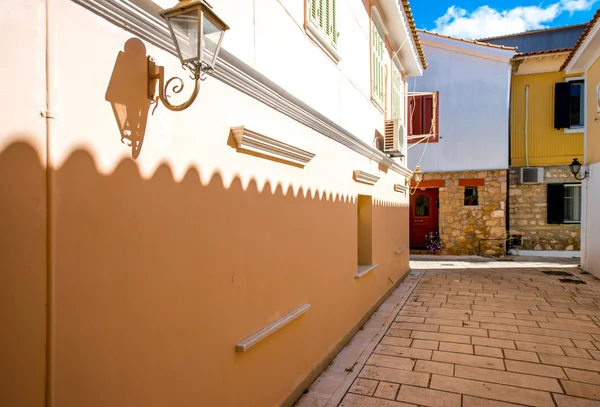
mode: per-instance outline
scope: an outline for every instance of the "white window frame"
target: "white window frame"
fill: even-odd
[[[338,8],[336,5],[336,13],[335,17],[336,21],[336,31],[335,35],[338,37],[336,40],[337,45],[335,46],[327,40],[321,27],[315,26],[311,20],[310,14],[311,10],[311,2],[320,0],[306,0],[306,31],[310,38],[318,44],[326,53],[330,57],[337,63],[342,59],[338,51],[339,47],[339,21],[337,18]]]
[[[581,114],[581,119],[583,124],[579,125],[570,125],[570,127],[564,129],[564,133],[581,133],[584,131],[585,127],[586,114],[585,109],[586,104],[585,101],[586,97],[585,90],[585,78],[582,76],[576,77],[565,78],[565,82],[581,82],[580,86],[581,88],[581,100],[580,104]],[[570,120],[570,110],[569,112],[569,122]]]
[[[567,188],[579,188],[579,194],[573,197],[569,197],[565,196],[563,198],[566,202],[566,199],[572,199],[575,201],[576,197],[579,203],[578,207],[575,205],[573,205],[574,211],[573,215],[578,212],[579,220],[573,221],[575,220],[567,220],[563,213],[563,224],[581,224],[582,204],[582,184],[578,183],[572,184],[564,184],[563,187],[566,191]]]

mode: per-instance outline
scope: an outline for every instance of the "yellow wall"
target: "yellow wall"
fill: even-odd
[[[565,133],[563,129],[558,130],[554,128],[554,90],[556,82],[564,81],[565,76],[564,72],[518,75],[512,76],[511,109],[511,157],[513,166],[526,166],[525,137],[525,88],[529,85],[528,149],[529,165],[535,166],[568,165],[574,157],[583,157],[583,133]]]
[[[600,86],[600,58],[588,69],[586,76],[586,84],[587,106],[586,114],[587,128],[587,150],[586,163],[589,164],[600,162],[600,103],[597,87]]]

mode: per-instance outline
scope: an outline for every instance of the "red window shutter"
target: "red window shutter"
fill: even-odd
[[[435,137],[430,141],[437,142],[439,141],[439,92],[435,92],[434,104],[435,110],[435,115],[434,113],[435,121],[434,127]]]
[[[409,135],[422,135],[422,117],[423,113],[422,104],[422,96],[411,96],[409,99],[409,107],[410,107],[408,120],[409,124],[408,127]]]
[[[433,95],[424,95],[423,98],[423,112],[422,134],[431,134],[434,130],[432,126],[433,124],[433,115],[434,111],[433,106],[434,106]]]

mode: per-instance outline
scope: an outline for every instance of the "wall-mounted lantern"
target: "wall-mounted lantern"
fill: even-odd
[[[183,81],[178,77],[171,78],[165,83],[163,66],[157,66],[152,58],[148,57],[149,98],[154,100],[158,97],[169,110],[180,111],[185,109],[193,103],[199,91],[200,86],[199,81],[204,79],[203,74],[214,69],[217,58],[225,32],[229,27],[212,11],[212,7],[202,0],[181,0],[175,7],[161,11],[160,14],[167,22],[174,45],[183,67],[191,72],[191,78],[195,81],[193,93],[187,101],[179,105],[172,105],[168,100],[167,90],[172,81],[177,80],[179,84],[174,84],[172,93],[180,93],[184,86]],[[158,83],[158,96],[157,93],[157,81]]]
[[[420,183],[423,179],[423,173],[419,165],[418,164],[413,172],[413,175],[411,180],[412,187],[411,185],[410,191],[410,195],[414,195]]]
[[[416,166],[416,167],[413,173],[413,179],[414,183],[418,185],[422,180],[423,178],[423,173],[420,168],[420,166]]]
[[[574,158],[572,163],[569,166],[570,170],[574,177],[578,180],[582,180],[588,177],[590,173],[586,170],[584,173],[582,178],[579,178],[578,175],[581,169],[582,164],[578,161],[578,158]]]

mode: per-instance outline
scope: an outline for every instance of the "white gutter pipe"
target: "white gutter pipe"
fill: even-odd
[[[528,152],[528,115],[529,93],[529,85],[527,85],[525,89],[525,105],[526,103],[525,110],[526,110],[525,115],[525,126],[524,130],[525,144],[525,150],[526,166],[529,167]]]

